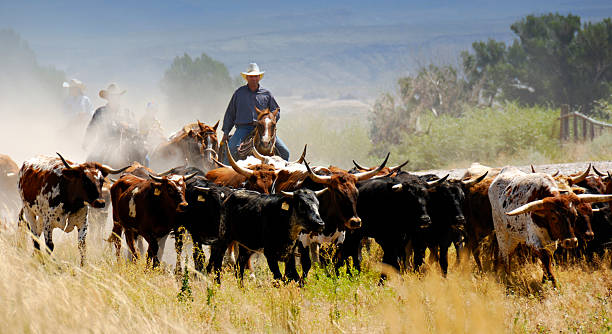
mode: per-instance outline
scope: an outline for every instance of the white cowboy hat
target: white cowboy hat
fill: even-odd
[[[82,91],[84,91],[85,87],[85,85],[79,80],[75,78],[74,78],[67,82],[63,82],[62,86],[65,88],[70,88],[74,87],[78,88]]]
[[[112,83],[111,83],[106,90],[102,90],[99,92],[99,96],[103,99],[109,100],[108,99],[109,95],[122,95],[127,91],[125,90],[120,91],[116,84]]]
[[[265,72],[266,71],[261,71],[256,63],[250,63],[248,66],[247,71],[245,72],[241,72],[242,77],[246,80],[246,76],[253,76],[260,75],[262,78]]]

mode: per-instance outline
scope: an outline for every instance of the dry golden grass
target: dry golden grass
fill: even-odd
[[[366,269],[361,275],[327,276],[321,268],[312,272],[304,289],[292,284],[275,287],[264,261],[258,260],[256,268],[256,279],[245,279],[242,285],[229,272],[225,272],[222,285],[213,284],[210,277],[189,275],[189,279],[175,277],[170,270],[150,270],[144,261],[134,263],[115,260],[110,246],[101,241],[101,236],[89,235],[88,264],[80,268],[75,238],[65,238],[56,242],[56,251],[51,255],[33,255],[31,241],[18,233],[7,231],[0,234],[0,296],[2,332],[46,333],[63,332],[122,333],[282,332],[315,333],[377,332],[401,333],[592,332],[610,332],[612,276],[608,268],[589,269],[578,266],[555,269],[559,284],[558,288],[540,284],[541,272],[537,265],[528,265],[507,277],[491,274],[476,274],[472,263],[456,265],[452,256],[448,278],[442,278],[436,265],[427,265],[423,273],[392,277],[384,286],[378,285],[377,264],[381,251],[376,245],[364,261]]]

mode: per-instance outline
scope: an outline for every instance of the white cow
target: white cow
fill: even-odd
[[[578,208],[587,203],[612,201],[612,195],[577,195],[571,192],[559,190],[557,183],[550,175],[542,173],[535,173],[527,174],[514,167],[505,167],[490,185],[488,194],[491,204],[493,221],[501,257],[509,271],[510,257],[519,244],[524,244],[538,251],[544,268],[544,275],[543,280],[550,279],[555,285],[555,279],[552,273],[551,262],[552,254],[557,246],[557,242],[561,241],[562,247],[569,248],[577,247],[578,241],[574,233],[577,227],[590,231],[590,227],[576,226],[586,222],[579,217],[586,212]],[[585,214],[593,214],[590,210]]]

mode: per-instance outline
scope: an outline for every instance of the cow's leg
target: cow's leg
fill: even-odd
[[[551,254],[546,250],[544,249],[539,251],[539,256],[542,262],[543,270],[543,274],[542,283],[549,279],[556,288],[556,281],[552,271],[552,254]]]
[[[44,222],[44,226],[43,230],[45,239],[45,243],[51,253],[52,251],[53,253],[54,245],[52,238],[52,233],[54,228],[51,226],[51,222],[45,219]]]
[[[413,263],[414,261],[414,266],[413,270],[418,271],[423,263],[423,262],[425,255],[426,246],[424,242],[414,240],[416,241],[413,241],[414,256]]]
[[[131,254],[131,259],[133,260],[137,259],[139,254],[136,250],[135,241],[136,236],[135,232],[127,230],[124,231],[125,234],[126,242]]]
[[[152,260],[152,264],[153,268],[157,268],[158,267],[160,263],[159,262],[158,256],[157,256],[159,248],[159,244],[158,239],[154,237],[149,237],[151,238],[146,238],[146,239],[149,244],[147,255],[147,262]]]
[[[88,225],[85,221],[78,229],[78,246],[81,258],[81,266],[84,266],[85,262],[86,252],[86,238],[88,230]]]
[[[176,257],[175,274],[178,274],[177,275],[182,273],[182,267],[181,260],[182,250],[184,242],[185,232],[184,228],[179,228],[179,230],[175,235],[175,245]],[[195,248],[195,243],[194,246]]]
[[[251,253],[244,249],[241,249],[243,250],[239,252],[237,260],[236,276],[241,280],[244,278],[244,272],[247,267],[248,267],[252,274],[254,272],[253,271],[249,264],[249,260],[251,255]]]
[[[439,247],[439,252],[440,252],[438,260],[439,263],[442,271],[443,276],[446,277],[448,268],[448,250],[450,246],[450,242],[447,244],[441,244]]]
[[[121,240],[120,236],[123,229],[117,222],[114,222],[113,228],[111,234],[108,239],[108,241],[112,243],[114,246],[116,253],[117,258],[119,259],[120,255],[121,245]]]
[[[392,267],[399,273],[400,271],[398,257],[398,250],[392,245],[387,245],[382,242],[381,247],[383,250],[383,254],[382,263],[386,264]],[[387,275],[383,272],[381,275],[381,282],[387,279]]]
[[[313,248],[317,248],[318,244],[311,244],[305,248],[302,244],[298,244],[298,250],[300,254],[300,259],[302,270],[302,279],[303,281],[307,278],[309,270],[310,270],[312,265],[311,254],[313,251],[314,253]]]
[[[268,265],[270,269],[273,274],[273,278],[276,280],[280,280],[282,279],[282,275],[280,271],[278,263],[278,259],[275,255],[275,254],[266,253],[265,248],[264,250],[264,254],[266,257]]]
[[[227,243],[223,241],[217,241],[211,245],[211,253],[207,269],[208,273],[213,272],[215,276],[215,280],[220,284],[220,272],[223,260],[224,255],[227,249]]]
[[[194,266],[197,271],[202,272],[204,269],[205,254],[203,250],[203,244],[201,241],[193,239],[193,256]]]
[[[293,247],[292,252],[285,263],[285,276],[288,280],[292,280],[300,283],[300,279],[299,275],[297,271],[297,264],[295,252],[299,251],[298,247],[302,245],[299,242]]]

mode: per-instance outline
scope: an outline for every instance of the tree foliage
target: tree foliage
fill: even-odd
[[[588,22],[581,26],[580,17],[570,14],[566,16],[553,13],[539,16],[530,15],[512,24],[511,28],[517,37],[509,46],[502,42],[491,40],[487,42],[476,42],[472,44],[473,53],[462,52],[463,66],[469,83],[473,84],[479,80],[483,83],[479,94],[492,104],[495,97],[501,100],[515,100],[526,105],[542,105],[549,104],[555,106],[566,104],[590,113],[595,100],[609,97],[612,78],[612,21],[608,18],[598,22]]]
[[[161,87],[168,100],[169,107],[173,112],[186,113],[198,118],[202,115],[219,115],[230,99],[235,82],[230,76],[227,68],[223,63],[213,59],[204,53],[199,57],[193,59],[186,53],[182,56],[176,56],[169,69],[165,73],[161,82]]]

